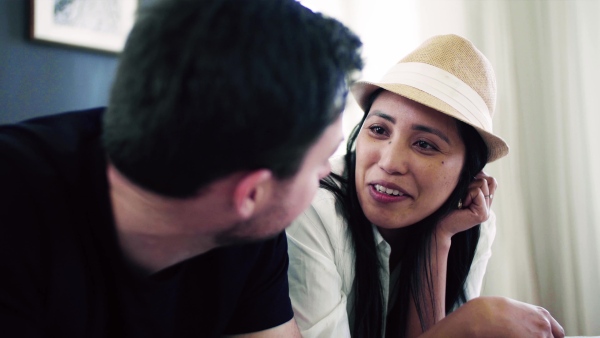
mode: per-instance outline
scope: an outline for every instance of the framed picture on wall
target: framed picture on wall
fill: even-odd
[[[120,52],[133,25],[139,0],[31,0],[31,24],[30,35],[33,40],[49,42],[114,53]]]

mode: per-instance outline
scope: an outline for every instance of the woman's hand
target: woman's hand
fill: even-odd
[[[459,208],[441,220],[436,229],[437,235],[442,237],[442,239],[449,239],[455,234],[467,230],[472,227],[485,221],[489,218],[494,195],[497,187],[497,183],[495,179],[482,171],[476,175],[474,180],[469,186],[468,191]]]
[[[468,302],[441,321],[423,336],[428,337],[437,337],[436,332],[443,332],[442,336],[451,337],[546,337],[561,338],[565,336],[564,330],[546,309],[541,307],[502,297],[479,297]]]

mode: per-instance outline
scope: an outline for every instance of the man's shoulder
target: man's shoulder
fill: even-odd
[[[260,331],[280,325],[290,320],[293,315],[291,308],[287,283],[288,258],[287,253],[287,241],[284,232],[273,238],[247,244],[222,247],[196,257],[183,263],[185,274],[182,280],[185,287],[179,290],[188,296],[194,295],[203,301],[194,308],[206,318],[214,318],[214,324],[226,320],[225,331],[230,334]],[[211,319],[201,325],[210,325]]]
[[[19,145],[26,146],[37,146],[72,147],[73,145],[67,141],[71,141],[79,139],[98,135],[101,131],[101,122],[104,111],[104,108],[100,107],[91,109],[78,111],[73,111],[50,115],[33,118],[16,123],[0,125],[0,145],[6,148]]]
[[[35,134],[39,133],[42,134],[52,130],[59,131],[68,131],[76,126],[79,128],[88,128],[96,129],[101,120],[105,110],[105,106],[81,110],[76,110],[44,115],[23,120],[14,123],[0,124],[0,134],[9,133],[13,131],[12,135],[17,136],[26,136],[28,133],[18,134],[19,131],[24,132],[29,131]]]
[[[4,164],[2,174],[5,178],[19,176],[29,181],[55,179],[59,179],[65,182],[74,181],[79,177],[78,173],[86,167],[85,162],[95,156],[100,147],[101,121],[104,108],[96,108],[88,110],[63,113],[35,118],[12,124],[0,125],[0,162]]]
[[[98,141],[90,142],[84,140],[94,134],[99,122],[99,112],[79,115],[74,112],[65,114],[44,117],[0,127],[0,215],[0,252],[4,258],[0,266],[9,276],[0,283],[2,306],[7,312],[22,313],[20,319],[33,318],[59,318],[64,315],[74,319],[74,327],[79,327],[89,312],[86,303],[97,289],[92,290],[90,285],[100,285],[98,278],[89,284],[101,269],[99,260],[105,256],[96,242],[102,239],[94,229],[108,217],[104,212],[109,208],[105,198],[106,192],[96,173],[102,174],[103,165],[95,160],[101,158],[93,146]],[[79,135],[74,131],[69,135],[71,128],[80,130]]]
[[[3,242],[17,252],[33,257],[28,253],[37,247],[40,255],[46,255],[48,250],[57,250],[63,252],[70,247],[64,243],[71,243],[73,233],[89,230],[84,224],[101,221],[100,217],[107,208],[105,183],[102,179],[103,169],[103,159],[96,147],[97,141],[80,141],[89,136],[90,130],[98,128],[94,125],[99,119],[102,110],[93,111],[74,112],[32,119],[15,124],[0,126],[0,205],[0,222],[4,235]],[[77,126],[84,126],[82,135],[66,135],[61,129],[67,131]],[[44,258],[44,262],[51,262],[50,256]]]
[[[280,278],[282,270],[286,270],[288,265],[287,246],[287,239],[284,232],[275,237],[255,242],[218,248],[190,260],[186,265],[186,275],[193,279],[200,277],[207,286],[216,283],[215,285],[227,285],[231,292],[235,290],[253,293],[252,288],[260,289]],[[210,280],[206,280],[206,274],[209,270],[211,274]]]
[[[242,244],[220,247],[206,254],[207,257],[213,257],[222,260],[232,260],[248,262],[253,262],[262,259],[259,257],[283,253],[285,256],[287,251],[287,241],[285,231],[271,238],[264,239],[253,242]]]

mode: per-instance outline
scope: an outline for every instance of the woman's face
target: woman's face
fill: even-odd
[[[445,202],[457,185],[465,155],[465,146],[459,135],[455,119],[430,108],[391,92],[383,91],[375,100],[362,126],[356,142],[356,186],[359,201],[364,213],[369,220],[383,230],[405,227],[420,221],[434,212]]]

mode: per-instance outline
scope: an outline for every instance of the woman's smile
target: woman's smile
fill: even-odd
[[[394,184],[389,183],[380,181],[376,183],[370,183],[369,186],[371,187],[370,192],[374,200],[381,203],[392,203],[404,201],[408,200],[411,196],[402,189]]]

